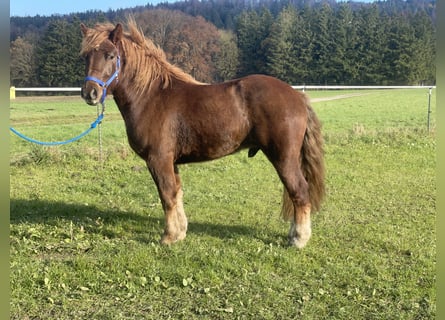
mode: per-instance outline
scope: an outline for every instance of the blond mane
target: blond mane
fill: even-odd
[[[134,89],[138,92],[144,91],[154,80],[161,79],[162,88],[167,88],[171,83],[172,79],[176,79],[185,82],[197,84],[202,84],[184,71],[168,62],[164,51],[158,46],[153,43],[150,39],[146,38],[133,19],[129,19],[127,26],[128,32],[124,32],[121,42],[123,52],[121,53],[125,58],[125,73]],[[97,47],[103,42],[107,40],[111,31],[116,27],[112,24],[106,23],[104,24],[97,24],[94,29],[89,29],[82,42],[81,55],[84,55]]]

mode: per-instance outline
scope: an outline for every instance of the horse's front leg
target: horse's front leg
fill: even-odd
[[[148,168],[157,186],[159,195],[161,200],[165,216],[165,222],[164,233],[161,239],[161,244],[171,244],[186,237],[187,221],[183,208],[182,197],[182,192],[179,175],[176,168],[171,161],[163,159],[158,160],[147,161]]]
[[[183,193],[180,176],[179,177],[179,172],[177,166],[174,167],[175,171],[176,185],[177,186],[176,201],[177,223],[179,229],[179,233],[178,240],[183,240],[186,236],[188,225],[187,217],[186,217],[183,205]]]

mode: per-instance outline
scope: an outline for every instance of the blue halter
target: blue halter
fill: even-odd
[[[106,97],[107,91],[107,89],[112,82],[116,79],[117,80],[120,69],[120,57],[118,54],[116,64],[116,69],[109,79],[105,82],[95,77],[91,76],[87,76],[84,81],[93,81],[103,88],[103,93],[101,98],[100,103],[103,104]]]

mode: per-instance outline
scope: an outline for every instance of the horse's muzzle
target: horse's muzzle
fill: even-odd
[[[84,84],[81,89],[81,97],[85,100],[87,104],[94,106],[95,106],[100,102],[100,98],[102,94],[102,90],[95,85],[92,85]]]

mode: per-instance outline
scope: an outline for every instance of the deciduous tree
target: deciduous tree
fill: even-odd
[[[35,72],[34,70],[35,66],[34,59],[34,46],[23,38],[19,37],[16,40],[11,42],[10,49],[10,84],[18,87],[31,85],[35,76]]]
[[[135,17],[137,22],[144,32],[146,36],[150,38],[165,51],[167,56],[170,61],[180,67],[186,72],[192,75],[200,81],[211,82],[217,78],[217,73],[214,60],[220,49],[219,44],[220,35],[216,27],[206,21],[201,17],[193,17],[178,11],[161,10],[149,10],[142,12]]]

